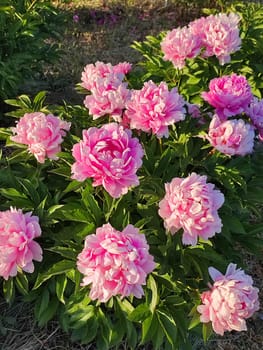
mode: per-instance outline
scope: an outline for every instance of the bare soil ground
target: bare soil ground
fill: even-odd
[[[67,29],[64,36],[59,43],[64,54],[60,62],[55,66],[46,67],[46,71],[42,81],[35,83],[37,91],[44,89],[50,90],[49,100],[58,103],[63,100],[75,103],[81,103],[81,98],[76,93],[74,88],[76,83],[80,81],[81,72],[86,64],[93,63],[98,60],[106,62],[117,63],[121,61],[127,61],[136,64],[141,56],[129,46],[135,40],[139,41],[144,39],[146,35],[154,35],[162,31],[186,24],[190,21],[202,15],[201,7],[216,7],[216,1],[212,0],[186,1],[166,0],[77,0],[73,1],[65,0],[55,0],[54,2],[67,16]],[[50,322],[47,327],[40,328],[35,324],[32,305],[19,301],[10,308],[0,299],[0,350],[83,350],[94,349],[94,346],[85,346],[71,342],[69,336],[61,331],[56,321]],[[194,350],[263,350],[263,311],[259,311],[253,318],[248,321],[248,332],[233,332],[222,337],[215,337],[206,344],[193,340]],[[253,255],[246,255],[244,259],[248,266],[247,272],[252,275],[256,285],[260,291],[261,306],[263,302],[263,260],[256,260]],[[118,350],[128,349],[124,343]],[[151,345],[139,349],[150,350]],[[73,16],[78,16],[78,22],[73,21]]]

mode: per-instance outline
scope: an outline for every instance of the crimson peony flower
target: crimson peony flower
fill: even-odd
[[[212,322],[213,330],[218,334],[223,335],[225,331],[230,331],[234,330],[239,331],[247,330],[245,319],[251,317],[255,311],[259,310],[258,289],[252,286],[253,282],[252,278],[244,273],[244,271],[240,269],[236,269],[236,264],[230,263],[228,267],[225,275],[224,275],[214,268],[210,266],[209,271],[210,275],[214,281],[214,283],[208,291],[203,292],[201,296],[202,304],[196,308],[201,315],[200,318],[201,322],[205,323]]]
[[[32,216],[30,212],[23,214],[21,209],[15,209],[11,207],[10,210],[0,212],[0,275],[6,280],[10,277],[16,276],[18,271],[21,270],[32,273],[34,270],[34,266],[32,260],[42,261],[42,250],[39,244],[33,240],[41,235],[41,229],[39,225],[39,220],[37,216]]]
[[[228,76],[224,76],[217,78],[212,79],[209,84],[209,92],[203,92],[202,95],[203,99],[207,101],[211,105],[216,108],[216,112],[219,117],[224,120],[228,117],[237,115],[245,111],[249,104],[252,100],[253,96],[249,85],[245,77],[241,75],[236,75],[235,73]]]
[[[224,195],[218,190],[214,190],[214,185],[210,183],[206,183],[207,177],[193,173],[185,178],[173,178],[171,182],[165,184],[166,195],[159,203],[159,214],[164,220],[164,227],[172,233],[170,234],[175,234],[179,229],[183,228],[183,243],[186,244],[196,245],[199,236],[205,239],[213,236],[221,231],[222,224],[217,211],[222,205],[224,201]]]
[[[141,90],[133,90],[132,92],[131,99],[127,102],[125,116],[125,122],[129,121],[130,127],[132,129],[136,129],[155,134],[159,137],[168,137],[169,133],[168,126],[185,119],[185,111],[184,107],[185,101],[178,93],[176,87],[169,91],[166,82],[161,82],[159,86],[151,81],[146,82]]]
[[[15,127],[11,128],[12,132],[17,135],[11,137],[11,140],[20,143],[27,145],[29,152],[33,154],[39,163],[44,163],[46,158],[57,160],[57,153],[61,151],[61,144],[66,133],[64,132],[70,130],[70,123],[63,121],[51,114],[46,115],[40,112],[35,112],[31,113],[27,113],[20,119]]]
[[[255,132],[254,131],[254,127],[240,119],[227,120],[223,122],[215,115],[210,123],[209,130],[207,138],[213,147],[223,153],[229,155],[239,155],[243,156],[249,154],[253,152]]]
[[[187,59],[196,57],[200,53],[201,47],[201,42],[200,38],[192,33],[191,28],[185,27],[181,28],[177,28],[172,30],[168,32],[164,38],[161,43],[161,48],[164,54],[164,59],[172,62],[175,67],[180,69],[185,66],[185,60]]]
[[[132,225],[128,225],[122,232],[115,229],[109,224],[106,224],[101,227],[97,228],[96,233],[86,237],[85,242],[85,247],[78,256],[77,265],[79,271],[84,274],[82,286],[92,284],[89,297],[93,300],[97,299],[102,302],[106,302],[113,296],[119,295],[123,298],[132,294],[140,299],[144,293],[141,285],[146,285],[146,278],[149,273],[153,271],[155,264],[152,257],[149,253],[149,248],[145,236],[139,233],[139,230]]]
[[[109,123],[99,128],[93,127],[83,131],[83,140],[73,146],[73,156],[76,161],[72,167],[73,178],[79,181],[83,181],[88,178],[94,178],[93,186],[102,185],[105,189],[112,197],[117,198],[126,193],[131,186],[137,186],[139,182],[136,172],[142,165],[143,150],[137,138],[133,138],[130,130],[124,128],[116,123]]]

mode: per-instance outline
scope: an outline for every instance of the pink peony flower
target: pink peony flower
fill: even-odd
[[[177,28],[169,31],[161,43],[161,48],[164,54],[164,59],[172,62],[175,67],[180,69],[185,66],[185,60],[187,59],[196,57],[200,53],[201,45],[201,41],[198,36],[193,34],[190,28],[186,27],[181,28]]]
[[[114,66],[113,66],[109,63],[106,64],[102,62],[98,61],[94,64],[90,64],[86,65],[83,72],[81,77],[82,83],[81,85],[88,90],[92,90],[96,85],[96,81],[99,79],[105,78],[109,75],[111,75],[112,81],[114,76],[115,84],[118,83],[118,85],[123,81],[125,74],[127,74],[131,69],[131,64],[127,62],[122,62]]]
[[[210,290],[203,292],[201,296],[202,304],[197,309],[200,314],[200,321],[204,323],[212,322],[213,330],[218,334],[223,335],[225,331],[230,331],[234,330],[239,331],[247,330],[245,319],[251,317],[255,311],[259,310],[258,289],[252,286],[253,282],[252,278],[244,273],[244,271],[240,269],[236,269],[236,264],[230,263],[224,276],[219,271],[212,267],[209,268],[210,275],[214,281],[214,283]]]
[[[145,236],[139,233],[139,230],[132,225],[128,225],[122,232],[115,230],[110,224],[106,224],[101,227],[97,228],[96,233],[86,237],[84,250],[78,255],[77,267],[79,271],[84,274],[82,286],[92,284],[89,296],[93,300],[97,299],[102,302],[106,302],[113,296],[119,295],[123,298],[132,294],[140,299],[144,293],[141,285],[146,285],[146,276],[156,267],[152,257],[149,253],[149,248]]]
[[[73,146],[73,156],[76,160],[72,167],[73,178],[79,181],[83,181],[88,178],[94,178],[93,186],[102,185],[105,189],[112,197],[117,198],[126,193],[131,186],[137,186],[139,182],[136,172],[142,165],[143,150],[137,138],[133,138],[130,130],[125,129],[116,123],[110,123],[98,128],[93,127],[83,131],[83,140]]]
[[[61,151],[61,144],[66,133],[64,132],[70,130],[70,123],[63,121],[51,114],[46,115],[40,112],[35,112],[31,113],[27,113],[20,119],[15,127],[11,128],[12,132],[17,135],[11,137],[11,140],[23,144],[28,145],[28,151],[34,155],[38,162],[44,163],[46,158],[57,160],[57,153]]]
[[[118,65],[113,66],[113,72],[116,73],[124,74],[124,75],[128,74],[131,70],[133,65],[128,62],[121,62],[117,64]]]
[[[0,212],[0,274],[6,281],[10,277],[16,276],[18,271],[23,270],[32,273],[34,270],[34,266],[32,260],[42,261],[42,250],[39,244],[33,240],[41,235],[41,229],[39,225],[39,220],[37,216],[32,216],[30,212],[23,214],[21,209],[15,209],[11,207],[10,210]]]
[[[239,50],[241,45],[241,40],[239,36],[239,30],[238,25],[240,18],[237,14],[231,13],[229,15],[220,13],[216,15],[211,15],[205,18],[203,17],[194,21],[190,23],[189,27],[191,28],[192,33],[200,39],[205,50],[203,54],[204,57],[207,57],[215,55],[218,58],[221,65],[230,62],[231,59],[230,54],[235,52]]]
[[[232,74],[228,76],[224,76],[217,78],[212,79],[209,84],[209,92],[203,92],[202,95],[203,99],[207,101],[211,105],[216,108],[216,112],[221,119],[225,119],[228,117],[236,115],[241,113],[245,111],[251,101],[253,97],[250,87],[245,77],[241,75]]]
[[[87,96],[84,101],[85,107],[89,109],[89,113],[93,115],[94,120],[98,118],[108,114],[117,122],[121,122],[121,117],[127,101],[130,99],[130,90],[127,89],[127,83],[121,83],[117,80],[114,79],[115,75],[110,74],[105,78],[98,78],[95,83],[97,86],[92,88],[92,94]]]
[[[178,93],[176,87],[169,91],[166,83],[162,81],[158,87],[153,81],[146,82],[141,90],[133,90],[132,92],[131,99],[127,102],[126,107],[125,118],[129,120],[131,129],[136,129],[155,134],[159,137],[168,137],[169,133],[168,126],[185,118],[185,111],[184,106],[185,102],[181,96]]]
[[[243,156],[249,154],[253,152],[255,132],[254,131],[254,127],[240,119],[227,120],[222,122],[215,114],[210,124],[207,138],[213,147],[223,153],[229,155],[239,155]]]
[[[249,116],[254,126],[258,131],[260,140],[263,141],[263,99],[259,100],[256,98],[254,98],[246,110],[247,115]]]
[[[170,234],[175,234],[179,229],[183,228],[183,243],[186,244],[196,245],[199,236],[205,239],[213,236],[221,231],[222,224],[217,211],[222,205],[224,201],[224,195],[218,190],[214,190],[214,185],[210,183],[206,183],[207,177],[193,173],[186,178],[173,178],[171,182],[165,184],[166,195],[159,203],[159,214],[164,220],[164,227],[172,233]]]

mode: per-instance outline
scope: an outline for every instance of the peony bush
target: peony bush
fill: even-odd
[[[125,61],[116,65],[100,62],[84,66],[78,90],[83,94],[83,105],[45,105],[46,92],[40,92],[33,99],[25,95],[5,102],[16,108],[8,114],[16,119],[15,126],[0,129],[0,137],[6,142],[1,161],[0,183],[0,272],[3,295],[10,304],[20,292],[26,300],[34,303],[37,322],[41,327],[56,316],[65,332],[71,332],[73,340],[86,344],[94,343],[97,349],[110,349],[124,343],[132,349],[149,342],[154,349],[190,349],[201,334],[205,342],[213,332],[222,335],[228,331],[246,331],[246,320],[259,310],[258,289],[252,279],[245,271],[244,253],[262,254],[262,215],[260,211],[263,196],[262,181],[262,133],[263,127],[262,64],[258,62],[260,45],[250,45],[263,39],[260,21],[263,15],[256,7],[237,5],[225,13],[211,13],[180,28],[132,45],[143,54],[143,59],[136,67]]]

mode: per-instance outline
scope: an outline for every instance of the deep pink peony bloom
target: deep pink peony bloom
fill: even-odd
[[[210,183],[206,183],[207,177],[193,173],[186,178],[173,178],[171,182],[165,184],[166,195],[159,203],[159,214],[164,220],[164,227],[172,233],[170,234],[175,234],[179,229],[183,228],[183,243],[186,244],[196,245],[199,236],[205,239],[213,236],[221,231],[222,224],[217,211],[222,205],[224,201],[224,195],[218,190],[214,190],[214,185]]]
[[[176,87],[169,91],[166,83],[162,81],[158,87],[153,81],[146,82],[141,90],[133,90],[131,98],[127,103],[126,108],[125,117],[129,120],[131,129],[136,129],[155,134],[159,137],[168,137],[169,133],[168,126],[184,119],[185,117],[185,111],[184,106],[185,102],[181,96],[178,93]]]
[[[64,132],[70,130],[70,123],[63,121],[51,114],[47,115],[43,113],[39,112],[34,112],[32,113],[27,113],[20,119],[15,127],[11,128],[12,132],[17,135],[10,137],[13,141],[27,145],[28,145],[28,151],[34,155],[38,162],[44,163],[46,158],[57,160],[57,153],[61,151],[61,144],[66,133]]]
[[[73,146],[73,155],[76,160],[72,167],[73,178],[79,181],[83,181],[88,178],[94,178],[93,186],[102,185],[105,189],[112,197],[117,198],[126,193],[131,186],[137,186],[139,182],[136,172],[142,165],[143,150],[137,138],[133,138],[130,130],[124,128],[116,123],[109,123],[99,128],[93,127],[83,131],[83,140]]]
[[[199,36],[193,34],[190,28],[186,27],[181,28],[177,28],[172,30],[167,33],[165,37],[161,43],[161,48],[164,54],[164,59],[172,62],[175,67],[180,69],[185,66],[185,60],[187,59],[196,57],[200,53],[201,47],[201,41]]]
[[[108,114],[117,122],[121,122],[122,118],[122,114],[125,107],[126,103],[130,98],[130,90],[127,89],[127,83],[122,83],[115,78],[116,74],[110,74],[104,78],[98,78],[95,82],[96,86],[92,90],[92,94],[85,97],[84,103],[85,107],[89,109],[89,113],[93,115],[94,120],[98,118]]]
[[[258,134],[260,140],[263,141],[263,99],[259,100],[256,98],[255,97],[246,110],[247,115],[249,116],[254,126],[258,131],[259,136]]]
[[[10,277],[16,276],[18,271],[23,270],[32,273],[34,270],[34,266],[32,260],[42,261],[42,250],[39,244],[33,240],[41,235],[41,229],[39,225],[39,220],[37,216],[32,216],[30,212],[23,214],[21,209],[15,209],[11,207],[10,210],[0,212],[0,275],[6,280]]]
[[[251,317],[255,311],[259,310],[258,289],[252,286],[253,282],[252,278],[244,273],[244,271],[240,269],[236,269],[236,264],[230,263],[228,267],[225,275],[224,275],[214,268],[210,267],[209,270],[210,275],[214,281],[214,283],[210,290],[202,293],[201,297],[202,305],[198,306],[197,310],[201,314],[200,318],[201,322],[205,323],[212,322],[213,330],[218,334],[223,335],[225,331],[230,331],[234,330],[239,331],[247,330],[245,319]]]
[[[139,230],[132,225],[128,225],[122,232],[115,229],[109,224],[106,224],[101,227],[97,228],[96,233],[86,237],[84,250],[78,255],[77,267],[79,271],[84,274],[82,285],[84,286],[92,284],[89,297],[93,300],[97,299],[102,302],[106,302],[113,296],[119,295],[123,298],[132,294],[140,299],[144,293],[141,285],[146,285],[146,276],[156,267],[152,257],[149,253],[149,248],[145,236],[139,233]]]
[[[202,95],[203,99],[207,101],[211,105],[216,108],[216,112],[221,119],[226,119],[227,117],[234,116],[241,113],[245,111],[249,104],[252,100],[253,96],[249,85],[245,77],[241,75],[232,74],[230,75],[212,79],[209,84],[209,92],[203,92]]]
[[[96,81],[99,79],[105,78],[109,75],[114,76],[115,84],[119,81],[119,85],[123,80],[126,73],[127,74],[131,69],[131,64],[127,62],[122,62],[114,66],[113,66],[109,63],[105,63],[98,61],[94,64],[90,64],[86,65],[83,72],[81,77],[82,83],[81,85],[88,90],[92,90],[96,85]]]
[[[229,155],[239,155],[243,156],[249,154],[253,152],[255,132],[254,133],[254,128],[251,124],[245,123],[242,119],[238,119],[228,120],[221,122],[220,118],[215,115],[210,123],[209,130],[207,138],[213,147],[223,153]]]
[[[199,37],[205,50],[203,54],[204,57],[207,57],[215,55],[218,59],[221,65],[230,62],[231,59],[230,54],[235,52],[239,50],[241,45],[241,40],[239,36],[239,30],[238,25],[240,18],[237,14],[231,13],[229,15],[220,13],[222,14],[212,15],[207,17],[203,17],[194,21],[190,23],[189,27],[191,28],[192,33]]]

